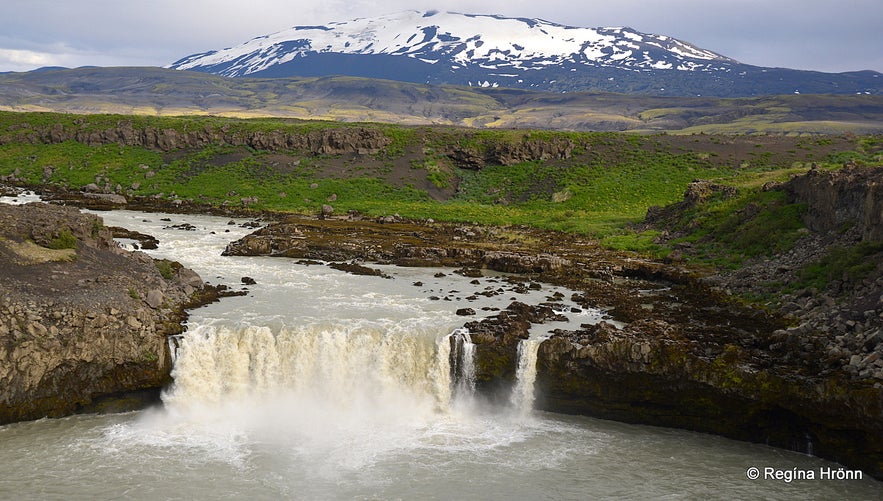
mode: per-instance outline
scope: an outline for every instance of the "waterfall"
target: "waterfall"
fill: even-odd
[[[336,412],[359,409],[388,407],[392,402],[405,402],[412,406],[446,409],[451,397],[449,334],[391,322],[384,324],[372,323],[345,325],[326,323],[299,326],[203,325],[191,327],[188,333],[175,339],[173,376],[174,384],[162,397],[169,407],[186,407],[190,405],[216,405],[228,401],[251,402],[281,399],[318,401]]]
[[[536,368],[537,354],[540,344],[547,338],[530,338],[519,341],[517,356],[518,363],[516,371],[516,383],[511,394],[510,401],[516,411],[526,415],[532,411],[534,400],[534,385],[536,378]]]
[[[332,413],[357,422],[361,419],[387,419],[390,414],[405,409],[420,416],[430,413],[448,413],[454,404],[459,409],[470,409],[476,390],[475,346],[467,329],[446,330],[443,326],[387,320],[341,322],[330,320],[305,321],[303,325],[254,325],[217,320],[190,327],[187,333],[169,340],[174,362],[172,386],[162,395],[167,407],[173,410],[210,409],[232,405],[288,415],[314,408],[316,413]],[[521,340],[518,346],[516,380],[510,398],[511,406],[522,415],[528,415],[533,409],[538,349],[544,337]]]
[[[463,327],[454,331],[450,336],[451,356],[450,358],[451,362],[450,379],[454,382],[454,396],[462,398],[474,396],[475,390],[475,344],[471,342],[471,338],[468,330]]]

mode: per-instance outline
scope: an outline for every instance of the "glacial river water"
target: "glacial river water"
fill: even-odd
[[[174,259],[198,271],[209,282],[240,288],[243,275],[255,279],[248,296],[231,298],[192,311],[186,333],[175,340],[174,384],[163,392],[163,405],[139,412],[39,420],[0,427],[0,499],[557,499],[881,499],[883,485],[865,475],[862,480],[836,480],[839,465],[806,455],[695,433],[533,411],[532,381],[536,346],[549,329],[599,321],[605,314],[599,311],[572,312],[568,290],[561,305],[570,322],[539,326],[522,348],[518,385],[509,405],[492,407],[473,400],[468,379],[451,380],[449,335],[460,336],[461,372],[468,376],[470,345],[456,308],[471,307],[483,316],[518,300],[540,302],[560,289],[545,285],[528,293],[515,291],[503,277],[463,278],[450,270],[380,267],[393,278],[354,276],[319,265],[301,265],[286,259],[221,257],[224,244],[251,231],[220,218],[115,211],[101,214],[108,225],[123,226],[157,236],[162,244],[151,255]],[[169,227],[186,222],[197,228],[193,232]],[[760,479],[750,479],[751,468],[759,468]]]

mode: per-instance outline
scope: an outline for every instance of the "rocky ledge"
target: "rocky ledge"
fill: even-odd
[[[869,384],[859,384],[844,377],[818,376],[811,361],[782,363],[782,356],[789,348],[770,349],[772,326],[747,310],[717,308],[707,305],[692,312],[689,321],[678,315],[641,318],[619,328],[605,322],[575,331],[549,331],[537,351],[536,408],[556,412],[585,415],[626,422],[690,429],[817,455],[860,469],[880,479],[883,474],[883,392]],[[497,315],[467,324],[476,347],[476,388],[489,399],[506,401],[515,382],[518,346],[533,325],[556,319],[560,316],[548,305],[532,306],[516,302]],[[700,305],[696,297],[682,296],[685,305]]]
[[[827,173],[815,168],[784,183],[767,186],[767,189],[785,191],[790,201],[805,205],[802,217],[808,231],[788,252],[750,263],[739,270],[718,277],[709,277],[708,282],[731,291],[762,293],[774,298],[770,305],[792,320],[790,326],[774,333],[780,341],[799,339],[801,344],[820,348],[817,353],[822,362],[821,374],[846,374],[850,379],[876,382],[875,387],[883,389],[883,169],[847,164],[841,169]],[[782,293],[782,285],[796,282],[802,270],[817,263],[837,260],[833,257],[860,248],[865,250],[859,273],[852,265],[820,287],[807,287]]]
[[[55,417],[86,410],[118,410],[143,405],[144,400],[158,397],[160,388],[168,382],[171,363],[166,337],[180,332],[186,315],[184,308],[217,293],[195,273],[174,262],[154,260],[144,253],[121,250],[99,217],[82,213],[73,208],[34,203],[20,206],[0,205],[0,389],[0,424],[49,416]]]

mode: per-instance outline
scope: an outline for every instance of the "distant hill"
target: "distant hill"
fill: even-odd
[[[738,99],[644,96],[607,93],[547,93],[514,89],[428,85],[350,77],[276,78],[230,78],[205,73],[151,68],[85,68],[0,74],[0,110],[163,115],[216,115],[236,117],[284,117],[355,122],[382,122],[406,124],[440,124],[476,127],[616,131],[722,132],[729,133],[802,133],[883,132],[883,96],[859,95],[793,95]]]
[[[169,68],[204,72],[233,77],[316,77],[338,75],[394,80],[416,83],[515,88],[555,92],[595,91],[670,96],[746,97],[798,93],[825,94],[883,94],[883,75],[870,70],[837,74],[752,66],[668,36],[643,33],[627,27],[587,28],[570,27],[538,19],[452,13],[406,11],[397,14],[330,23],[324,26],[297,26],[288,30],[255,38],[230,48],[189,55],[171,64]]]

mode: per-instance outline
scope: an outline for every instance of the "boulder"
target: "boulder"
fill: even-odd
[[[156,289],[152,289],[148,291],[145,301],[151,308],[156,309],[162,305],[164,297],[162,291]]]

